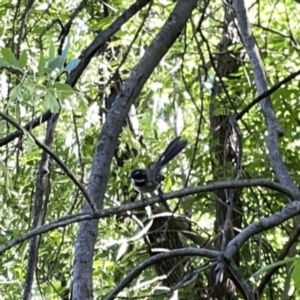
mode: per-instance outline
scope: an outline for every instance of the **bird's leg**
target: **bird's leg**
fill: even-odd
[[[158,194],[160,198],[164,203],[165,201],[163,197],[163,192],[161,186],[161,184],[158,189]]]

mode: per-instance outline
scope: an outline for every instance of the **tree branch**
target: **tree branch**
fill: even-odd
[[[25,125],[22,127],[28,131],[30,131],[34,128],[47,121],[48,121],[51,116],[51,112],[49,110],[42,115],[29,122]],[[9,134],[5,137],[1,139],[0,140],[0,147],[7,145],[8,143],[12,141],[16,138],[20,137],[22,135],[22,131],[18,130],[15,131]]]
[[[233,279],[236,285],[237,286],[238,286],[240,291],[244,298],[244,299],[251,300],[258,299],[256,290],[250,285],[244,277],[242,272],[240,270],[236,264],[233,260],[231,260],[228,266],[228,270],[232,276]]]
[[[103,208],[103,201],[108,180],[110,167],[114,151],[117,146],[118,138],[129,111],[130,106],[135,100],[139,94],[143,86],[163,57],[176,40],[186,23],[197,3],[197,0],[184,1],[186,0],[178,0],[170,16],[156,37],[146,50],[144,54],[123,85],[115,99],[113,105],[108,114],[99,139],[94,156],[88,184],[88,192],[92,199],[97,200],[96,204],[99,208]],[[98,230],[98,220],[81,222],[77,238],[75,253],[73,273],[73,286],[72,295],[74,300],[80,299],[84,299],[88,300],[93,298],[92,270],[94,247],[96,242]],[[139,10],[150,1],[139,0],[123,13],[126,16],[131,16]],[[83,211],[85,212],[88,207],[84,204]]]
[[[47,178],[49,167],[49,154],[45,151],[43,151],[41,157],[35,183],[35,190],[33,210],[33,215],[32,228],[36,228],[40,227],[43,223],[45,215],[47,204],[45,204],[43,200],[44,196],[44,189]],[[32,288],[34,279],[34,275],[37,269],[38,257],[38,253],[40,240],[40,236],[36,236],[31,239],[29,248],[28,253],[28,260],[25,280],[23,294],[23,300],[30,300],[32,295]],[[47,126],[45,141],[45,145],[50,148],[53,142],[55,130],[58,119],[58,114],[54,115],[54,113],[49,120]]]
[[[40,141],[33,135],[24,128],[22,127],[14,120],[11,117],[0,111],[0,117],[12,125],[20,131],[30,136],[38,146],[46,152],[52,158],[53,158],[66,174],[74,183],[82,193],[89,204],[92,211],[95,212],[97,211],[95,204],[79,181],[77,180],[75,176],[71,171],[64,163],[47,145]]]
[[[292,180],[284,163],[281,156],[278,145],[278,135],[282,134],[278,124],[270,97],[268,96],[261,101],[261,105],[267,127],[268,134],[267,137],[267,146],[271,162],[274,170],[281,184],[289,188],[294,193],[299,193],[299,190]],[[232,4],[238,23],[243,42],[251,62],[258,94],[262,94],[268,90],[266,81],[266,77],[263,68],[263,64],[260,57],[259,51],[252,34],[244,0],[233,0]]]
[[[257,222],[251,224],[247,227],[239,234],[230,241],[224,253],[224,260],[230,262],[234,254],[238,251],[247,240],[253,236],[276,226],[293,217],[300,213],[300,199],[292,199],[297,200],[287,205],[280,211],[276,213]]]
[[[271,88],[265,91],[253,100],[243,109],[236,115],[236,120],[238,120],[242,119],[245,114],[249,112],[251,108],[252,108],[258,103],[265,98],[271,95],[285,84],[290,82],[293,79],[300,75],[300,70],[296,71],[297,72],[292,73],[288,76],[282,80],[273,85]]]
[[[75,215],[66,216],[25,233],[25,234],[9,241],[0,247],[0,254],[2,254],[6,251],[30,238],[53,230],[62,227],[78,222],[81,222],[85,220],[89,220],[105,218],[125,213],[129,211],[139,210],[147,206],[151,206],[162,201],[161,197],[157,196],[152,198],[115,207],[100,210],[96,213],[92,214],[88,213],[82,213]],[[263,186],[286,194],[286,189],[279,184],[263,179],[252,179],[250,180],[241,180],[210,183],[204,186],[190,187],[169,193],[164,194],[164,201],[200,193],[209,192],[219,189],[239,188],[243,188],[257,186]],[[300,212],[291,212],[290,218]],[[288,195],[292,199],[294,199],[292,194]],[[287,210],[292,204],[290,204],[286,206]],[[245,229],[241,234],[244,234]]]
[[[296,243],[298,238],[300,234],[300,227],[298,224],[298,227],[294,228],[294,229],[291,234],[287,243],[286,243],[281,251],[278,256],[277,260],[279,261],[284,259],[288,253],[293,244]],[[263,278],[262,278],[259,286],[258,287],[258,291],[260,295],[263,291],[265,287],[273,275],[281,266],[280,264],[279,266],[275,266],[275,267],[267,271]]]

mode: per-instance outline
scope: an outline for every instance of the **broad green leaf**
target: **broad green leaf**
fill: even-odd
[[[102,18],[99,22],[98,24],[98,28],[103,29],[107,28],[111,23],[111,22],[114,18],[113,16],[109,16],[109,17]]]
[[[62,83],[56,82],[54,83],[56,84],[54,84],[57,90],[57,93],[60,94],[66,94],[70,95],[74,94],[74,91],[70,85]]]
[[[55,59],[56,55],[55,54],[55,49],[53,41],[52,40],[50,41],[49,54],[48,61],[51,62]]]
[[[64,65],[66,61],[67,56],[69,51],[70,45],[70,40],[71,39],[67,38],[67,43],[66,41],[65,47],[60,57],[60,69],[63,68]]]
[[[42,52],[40,54],[38,68],[38,74],[40,77],[44,75],[45,69],[45,64],[46,62]]]
[[[12,99],[12,101],[16,100],[19,96],[21,92],[21,89],[20,85],[15,86],[13,89],[11,89],[9,96],[11,101]]]
[[[56,98],[49,92],[47,92],[45,96],[45,108],[50,110],[53,113],[58,113],[60,109],[60,106]]]
[[[60,69],[61,69],[60,56],[58,56],[48,64],[48,66],[51,70]]]
[[[253,277],[255,277],[275,267],[279,266],[295,261],[296,258],[294,257],[290,258],[287,258],[283,260],[277,262],[263,267],[252,275],[250,278]]]
[[[298,258],[293,262],[292,269],[293,267],[291,275],[295,283],[295,285],[299,290],[300,288],[300,259]]]
[[[20,56],[19,63],[19,68],[22,68],[26,65],[27,61],[27,54],[26,50],[23,50]]]
[[[7,61],[2,58],[0,58],[0,66],[5,67],[9,66],[9,63],[5,62]]]
[[[64,71],[69,72],[76,68],[80,62],[80,59],[74,58],[76,59],[72,59],[67,65],[64,69]]]
[[[6,48],[2,48],[1,50],[3,58],[4,58],[6,62],[13,66],[17,67],[17,60],[15,56],[11,50],[12,49]]]

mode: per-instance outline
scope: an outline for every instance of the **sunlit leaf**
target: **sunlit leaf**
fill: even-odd
[[[61,60],[59,55],[58,57],[57,57],[48,64],[48,66],[51,70],[60,69],[61,67]]]
[[[53,41],[52,40],[50,41],[49,54],[48,61],[51,62],[55,59],[56,55],[55,54],[55,49]]]
[[[39,76],[43,76],[44,75],[45,65],[46,62],[42,52],[40,54],[38,68],[38,74]]]
[[[117,252],[116,259],[116,261],[120,260],[127,251],[129,247],[129,246],[128,242],[124,241],[119,248]]]
[[[80,59],[74,58],[76,59],[72,59],[67,65],[64,69],[64,71],[69,72],[76,68],[80,62]]]
[[[57,100],[51,93],[47,92],[45,96],[45,108],[48,109],[53,113],[58,113],[60,109],[60,106]]]
[[[3,57],[7,63],[13,66],[16,66],[17,68],[17,60],[15,56],[11,50],[12,49],[6,48],[2,48],[1,51]]]
[[[59,66],[60,70],[64,65],[66,61],[67,56],[69,51],[70,45],[70,40],[71,39],[67,38],[67,43],[66,41],[65,47],[60,57],[60,68]]]
[[[19,59],[19,67],[21,68],[25,67],[25,66],[27,62],[27,53],[25,50],[23,51],[22,52]]]
[[[74,91],[70,85],[62,83],[57,82],[56,81],[55,86],[57,90],[57,93],[62,95],[63,94],[71,95],[74,94]]]
[[[300,288],[300,260],[298,257],[293,263],[291,276],[294,281],[295,285],[299,290]]]
[[[12,101],[16,100],[20,94],[21,92],[20,86],[18,85],[15,86],[15,87],[10,90],[10,92],[9,96]]]

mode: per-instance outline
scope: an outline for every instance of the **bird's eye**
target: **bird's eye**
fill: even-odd
[[[136,170],[131,173],[131,177],[135,179],[143,179],[145,176],[145,171],[143,170]]]

